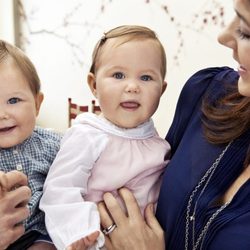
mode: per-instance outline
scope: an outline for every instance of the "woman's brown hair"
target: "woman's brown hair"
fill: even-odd
[[[202,110],[204,117],[203,122],[205,135],[209,142],[216,144],[226,143],[237,138],[238,137],[250,128],[250,97],[242,96],[238,91],[237,85],[234,88],[230,90],[230,93],[219,100],[213,105],[205,98],[202,105]],[[250,164],[250,148],[249,148],[246,160],[246,165]]]

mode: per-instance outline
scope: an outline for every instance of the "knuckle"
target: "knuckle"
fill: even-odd
[[[29,208],[25,207],[24,206],[23,219],[26,219],[29,215],[30,213]]]
[[[12,217],[14,217],[9,214],[6,214],[4,217],[4,218],[1,223],[2,226],[3,224],[3,228],[10,228],[13,224],[12,220],[13,221]],[[8,235],[12,232],[7,231],[6,234]]]
[[[26,195],[26,196],[30,198],[31,196],[31,189],[27,186],[23,186],[23,189]]]

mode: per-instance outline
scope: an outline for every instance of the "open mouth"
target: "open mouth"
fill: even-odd
[[[122,102],[120,105],[122,108],[130,110],[134,110],[140,107],[140,104],[138,102],[132,101],[128,101],[126,102]]]
[[[17,126],[10,126],[12,127],[8,127],[0,128],[0,133],[11,132],[9,131],[15,130],[13,129]]]

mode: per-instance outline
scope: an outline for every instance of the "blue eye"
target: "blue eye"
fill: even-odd
[[[114,72],[113,77],[117,79],[121,79],[125,78],[125,75],[123,73],[119,72],[116,73],[115,74]]]
[[[143,81],[148,81],[152,80],[152,77],[148,75],[144,75],[139,78]]]
[[[21,101],[21,99],[17,97],[12,97],[14,98],[10,98],[7,103],[10,104],[15,104]]]

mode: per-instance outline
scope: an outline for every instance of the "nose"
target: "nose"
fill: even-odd
[[[237,48],[236,31],[238,23],[237,17],[235,17],[231,23],[219,34],[218,39],[219,43],[234,50],[238,49]]]
[[[0,120],[9,119],[9,115],[5,112],[5,110],[0,108]]]
[[[135,82],[131,82],[127,84],[125,91],[128,93],[139,93],[140,91],[139,84]]]

